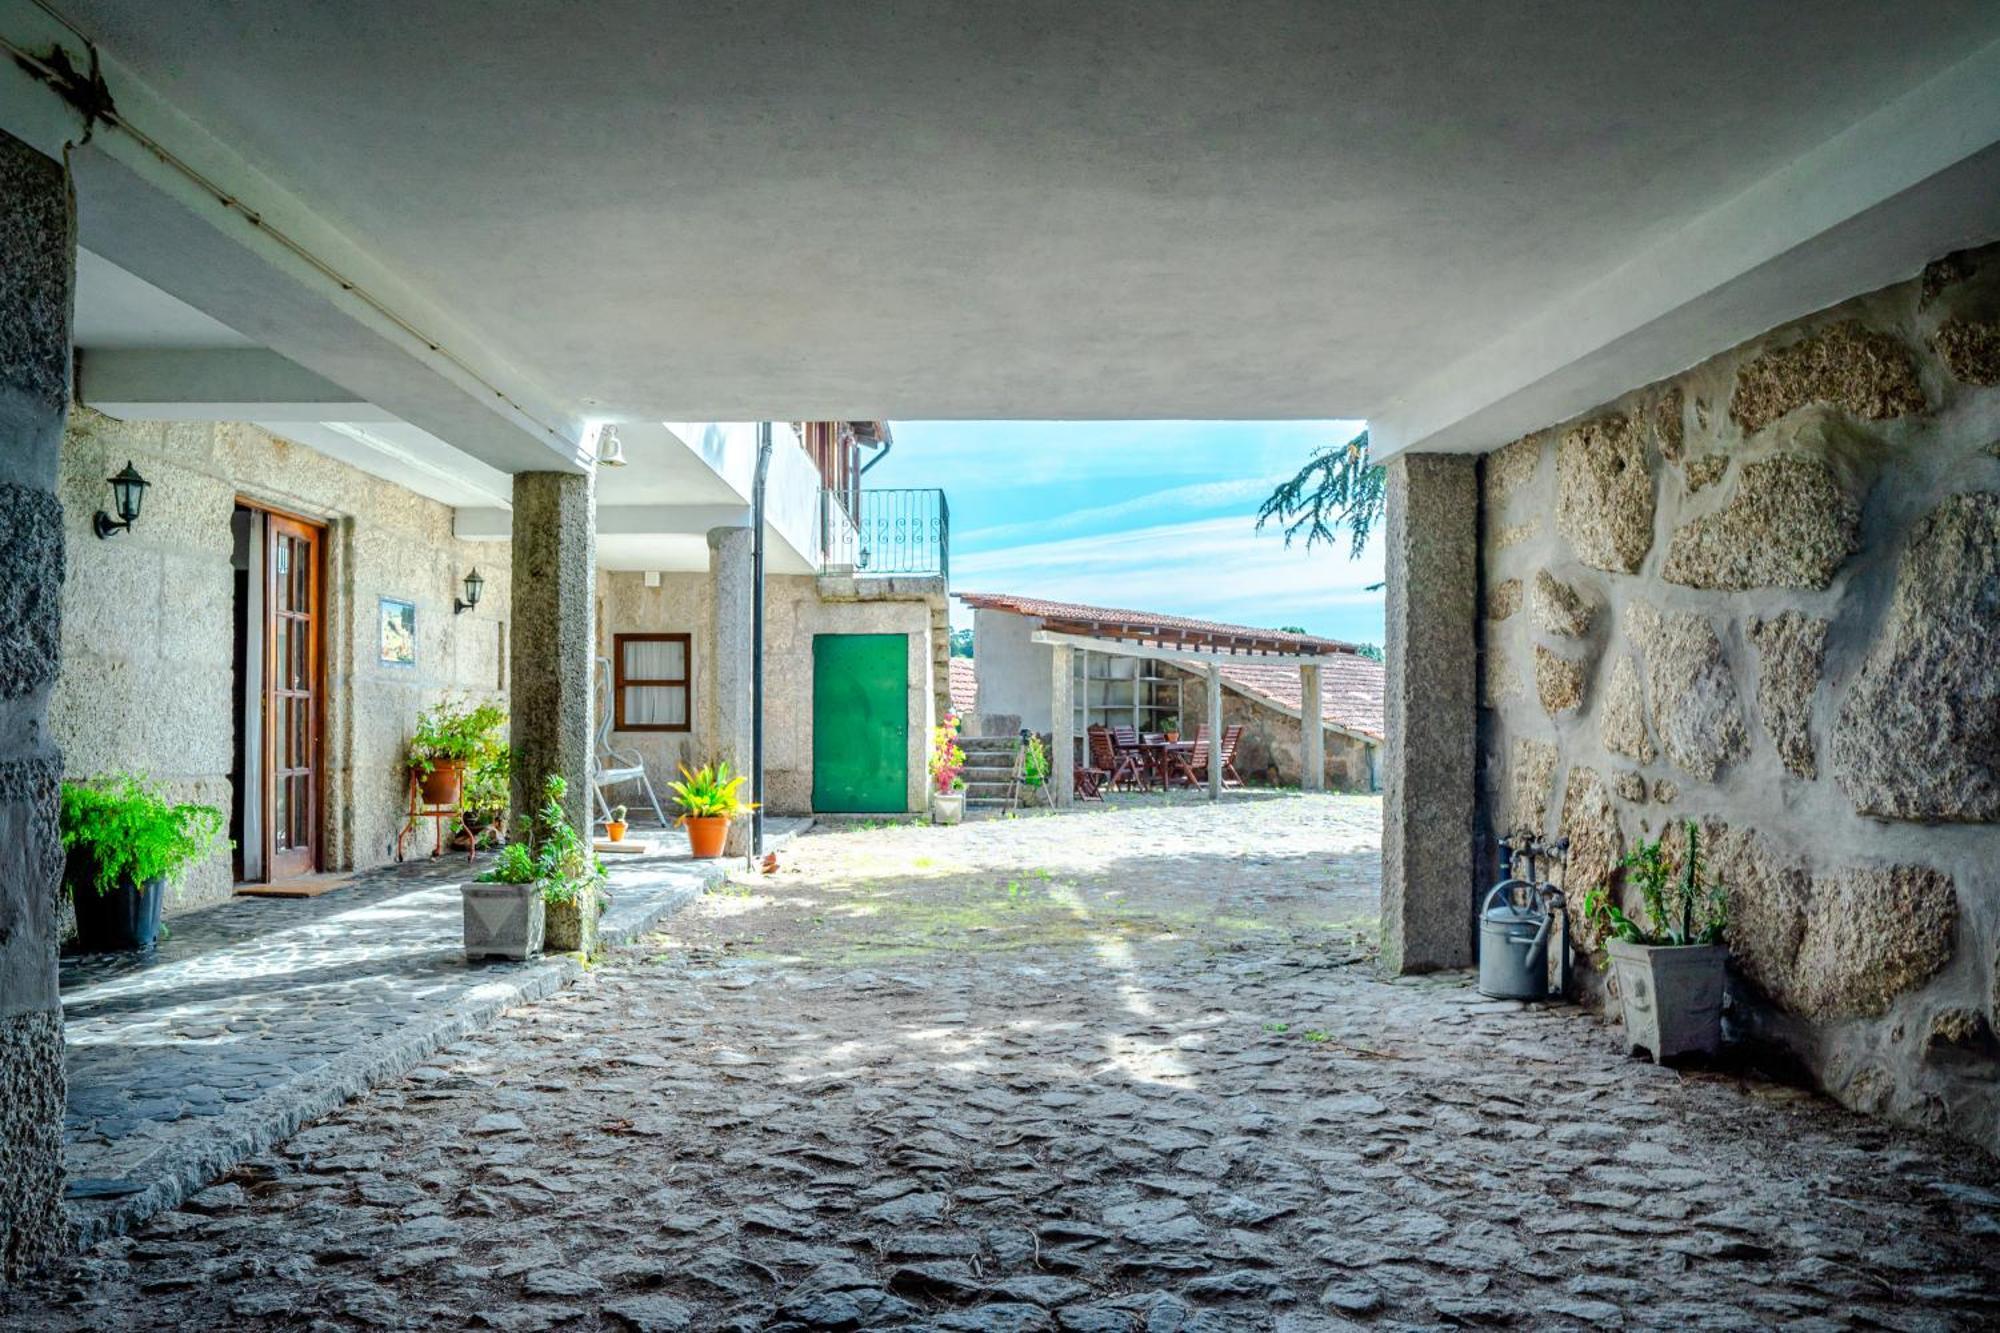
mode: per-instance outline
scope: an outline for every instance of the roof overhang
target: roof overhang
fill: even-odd
[[[1337,650],[1333,653],[1261,652],[1246,647],[1230,648],[1219,645],[1177,645],[1150,642],[1128,635],[1100,634],[1045,628],[1031,633],[1031,642],[1042,645],[1084,649],[1183,665],[1205,670],[1234,662],[1252,662],[1263,665],[1319,666],[1326,664],[1329,658],[1352,650]]]

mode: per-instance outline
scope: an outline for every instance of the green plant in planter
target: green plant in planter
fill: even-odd
[[[64,851],[87,851],[94,866],[93,885],[100,895],[128,882],[141,888],[157,878],[177,885],[191,866],[217,850],[233,845],[220,837],[226,821],[220,810],[206,805],[170,802],[160,791],[133,775],[113,775],[82,782],[63,782],[60,795],[59,824]]]
[[[505,748],[499,733],[508,720],[505,710],[490,702],[474,705],[447,697],[419,714],[416,730],[407,746],[406,757],[409,768],[425,776],[442,764],[456,762],[471,770],[492,760],[494,755]]]
[[[1638,945],[1665,947],[1718,944],[1728,930],[1727,893],[1724,887],[1708,878],[1701,851],[1699,827],[1693,819],[1685,822],[1688,848],[1678,875],[1667,860],[1661,839],[1640,842],[1618,863],[1638,892],[1649,926],[1643,926],[1614,903],[1605,884],[1587,892],[1583,903],[1585,918],[1600,928],[1607,937]]]
[[[544,782],[542,807],[522,822],[521,839],[502,848],[493,866],[478,878],[483,882],[540,885],[543,899],[551,905],[571,904],[595,890],[601,892],[606,881],[604,866],[569,819],[560,802],[566,791],[566,781],[558,775],[550,775]]]
[[[461,827],[470,837],[479,838],[506,815],[509,807],[513,751],[496,739],[492,745],[468,764],[460,805]]]
[[[731,775],[727,760],[692,770],[683,765],[681,769],[682,779],[668,784],[685,818],[732,817],[754,810],[756,805],[740,800],[740,788],[747,779],[745,775]]]
[[[1040,789],[1049,778],[1051,767],[1046,746],[1038,734],[1030,734],[1023,748],[1023,784],[1030,790]]]

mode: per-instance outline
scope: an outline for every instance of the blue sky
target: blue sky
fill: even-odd
[[[867,475],[870,487],[943,487],[952,512],[952,584],[958,590],[1021,594],[1269,626],[1295,625],[1338,638],[1379,644],[1383,636],[1382,594],[1365,589],[1383,577],[1379,539],[1355,562],[1346,549],[1287,547],[1276,532],[1255,532],[1255,513],[1262,498],[1322,444],[1350,439],[1362,426],[1357,422],[897,422],[891,455]],[[969,624],[969,613],[954,601],[954,624]]]

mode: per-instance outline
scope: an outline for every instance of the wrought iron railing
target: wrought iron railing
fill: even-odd
[[[827,568],[848,568],[865,576],[922,575],[949,577],[949,509],[944,491],[937,489],[861,490],[856,497],[829,489],[821,492],[822,556]]]

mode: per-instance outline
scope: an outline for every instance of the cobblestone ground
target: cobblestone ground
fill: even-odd
[[[1677,1074],[1621,1057],[1613,1032],[1579,1013],[1480,1003],[1461,977],[1388,985],[1368,965],[1380,806],[1367,799],[1281,797],[1126,808],[937,828],[847,829],[794,842],[779,874],[709,896],[571,991],[532,1005],[256,1159],[191,1202],[0,1305],[0,1325],[55,1328],[422,1327],[717,1329],[1177,1330],[1419,1328],[1510,1322],[1523,1327],[1979,1328],[2000,1323],[2000,1196],[1993,1162],[1847,1116],[1817,1099],[1740,1076]]]

